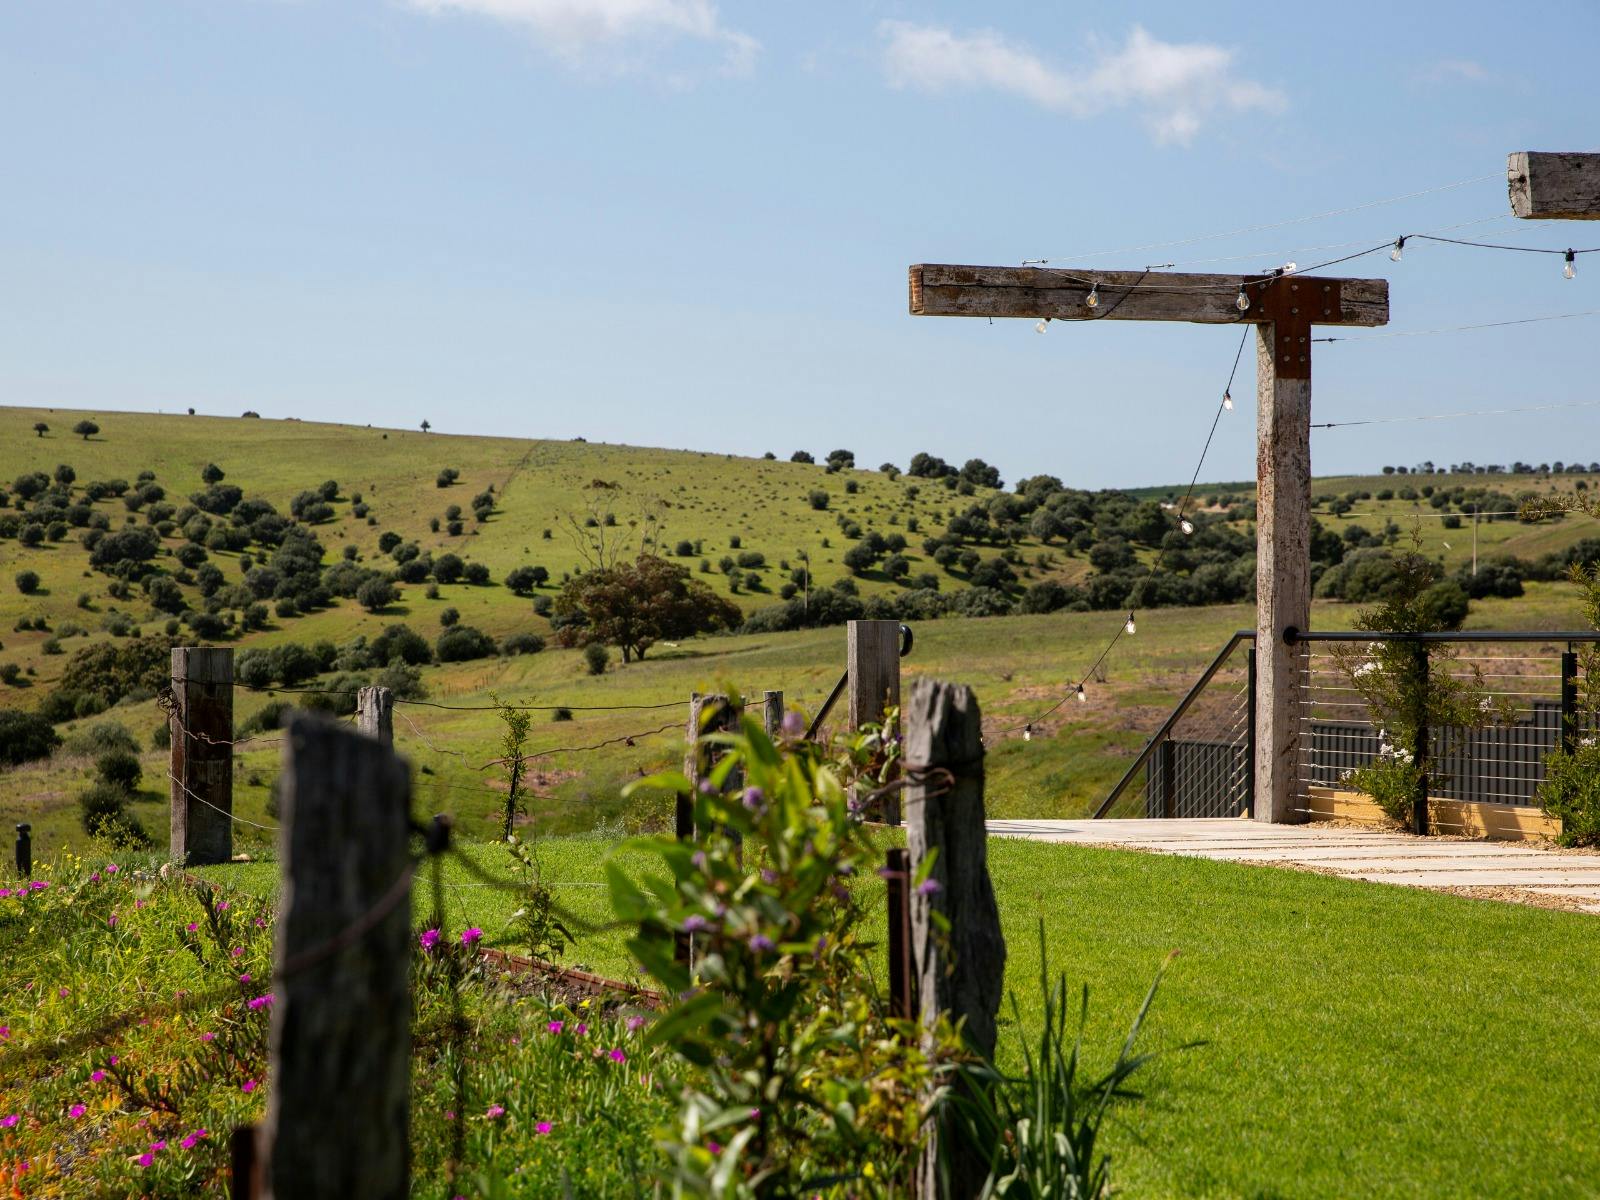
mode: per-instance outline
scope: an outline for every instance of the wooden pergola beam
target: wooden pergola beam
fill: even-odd
[[[1600,220],[1600,153],[1512,152],[1508,157],[1508,187],[1512,212],[1517,218],[1557,220]]]
[[[1215,324],[1267,323],[1273,320],[1266,297],[1278,278],[1305,300],[1303,315],[1315,324],[1376,327],[1388,323],[1388,280],[1378,279],[1173,273],[1140,271],[918,264],[909,268],[910,313],[919,316],[957,316],[1067,320],[1149,320]],[[1235,305],[1242,288],[1252,304],[1242,312]],[[1099,303],[1086,304],[1092,290]]]

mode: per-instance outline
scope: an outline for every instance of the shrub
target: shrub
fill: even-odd
[[[133,793],[142,775],[142,768],[136,755],[125,749],[111,749],[98,756],[95,765],[96,775],[102,783],[120,788],[126,793]]]
[[[588,673],[592,675],[600,675],[605,673],[610,660],[609,650],[601,643],[591,643],[584,648],[583,656]]]
[[[117,721],[103,720],[86,726],[68,736],[63,745],[64,751],[69,754],[95,757],[118,751],[137,756],[141,748],[135,736],[124,726]]]
[[[432,573],[435,580],[442,584],[449,584],[457,582],[462,576],[466,565],[461,558],[453,553],[444,553],[434,560]]]
[[[439,622],[442,627],[448,628],[458,623],[460,614],[456,608],[452,607],[447,607],[439,613]]]
[[[25,595],[31,595],[37,593],[40,583],[40,576],[32,570],[24,570],[17,573],[15,577],[15,583],[19,592]]]
[[[487,585],[490,581],[490,574],[489,569],[485,564],[477,562],[466,563],[464,570],[464,578],[468,584],[479,586]]]
[[[539,653],[546,647],[544,639],[533,633],[516,633],[502,640],[501,647],[501,654],[508,656]]]
[[[141,849],[150,846],[151,840],[137,817],[125,811],[127,793],[113,785],[101,783],[92,786],[78,796],[82,828],[91,836],[104,839],[116,847]]]
[[[366,580],[358,588],[356,594],[357,602],[369,611],[376,612],[386,607],[396,599],[397,594],[395,588],[385,579],[374,577]]]
[[[828,509],[830,497],[828,493],[821,489],[813,489],[808,494],[808,502],[813,510],[821,511]]]
[[[0,709],[0,764],[17,765],[46,757],[61,744],[61,739],[49,721],[37,714],[8,709]]]
[[[22,673],[19,664],[12,662],[8,662],[0,666],[0,681],[10,686],[17,686]]]
[[[464,661],[496,655],[496,645],[492,637],[470,626],[457,625],[442,633],[435,645],[436,655],[440,662]]]

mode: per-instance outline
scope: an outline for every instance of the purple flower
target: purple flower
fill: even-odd
[[[208,1137],[208,1131],[203,1128],[197,1128],[181,1141],[182,1148],[191,1149],[202,1139]]]
[[[778,879],[777,873],[770,868],[764,867],[761,870],[761,877],[764,883],[771,885],[776,883]]]
[[[461,935],[461,941],[463,946],[470,947],[481,939],[482,935],[481,929],[475,927],[471,927],[463,931]]]
[[[91,874],[90,878],[91,882],[100,882],[102,878],[100,872],[96,871]]]
[[[704,916],[697,914],[691,914],[682,923],[685,932],[698,932],[703,931],[709,927],[709,923]]]
[[[796,711],[790,711],[784,714],[781,725],[781,732],[785,737],[796,738],[802,736],[806,729],[806,723],[802,715]]]
[[[29,886],[31,890],[40,891],[47,889],[50,885],[47,881],[40,881],[36,880],[30,882]]]
[[[626,1052],[619,1048],[614,1048],[609,1053],[609,1057],[612,1061],[620,1064],[625,1062],[627,1058]]]
[[[9,888],[0,888],[0,898],[8,898],[12,893]]]
[[[153,1155],[147,1152],[138,1156],[137,1162],[142,1167],[148,1168],[153,1162]]]
[[[186,926],[186,930],[189,932],[196,932],[198,929],[198,924],[195,922],[189,922]]]
[[[548,1032],[552,1034],[560,1034],[564,1027],[564,1022],[560,1020],[550,1020],[547,1026]]]
[[[742,800],[743,804],[748,810],[755,811],[763,807],[765,803],[765,795],[761,788],[753,786],[745,790]]]
[[[419,943],[422,950],[431,953],[442,935],[440,929],[429,929],[422,932],[419,936]]]
[[[704,851],[696,850],[690,860],[696,868],[701,871],[705,870],[708,862],[707,857]]]
[[[235,947],[230,951],[231,957],[236,958],[242,957],[245,953],[245,949],[242,947]]]
[[[933,896],[942,891],[942,885],[937,879],[929,878],[918,885],[917,890],[918,895],[925,897]]]
[[[274,997],[270,992],[254,998],[248,1001],[247,1007],[253,1010],[257,1010],[272,1005]]]
[[[114,874],[118,872],[120,868],[116,863],[110,863],[105,869],[108,874]]]
[[[9,1128],[16,1126],[20,1119],[20,1115],[14,1113],[6,1116],[0,1119],[0,1127]]]
[[[764,934],[756,933],[751,936],[748,941],[749,948],[756,953],[766,953],[775,949],[775,943]]]
[[[488,1107],[486,1111],[486,1117],[490,1119],[494,1119],[503,1115],[506,1111],[504,1107],[498,1104],[493,1104]]]
[[[230,907],[230,902],[223,900],[225,901],[219,901],[216,906],[216,910],[220,912],[227,911]]]
[[[579,1023],[574,1030],[577,1035],[585,1035],[588,1031],[588,1026],[584,1023]]]
[[[102,1082],[106,1079],[105,1071],[97,1069],[90,1074],[91,1081],[96,1082]]]
[[[247,1094],[251,1093],[256,1089],[258,1085],[256,1081],[252,1079],[247,1079],[241,1086],[241,1090]]]
[[[79,1103],[69,1107],[69,1116],[75,1119],[81,1118],[86,1113],[86,1105]]]
[[[214,1040],[217,1035],[213,1032],[208,1031],[202,1033],[199,1039],[203,1042],[209,1042]]]
[[[535,1128],[538,1135],[547,1135],[553,1130],[553,1123],[548,1121],[541,1121],[536,1124]]]
[[[240,983],[248,983],[251,979],[250,973],[246,972],[240,974],[238,978]]]

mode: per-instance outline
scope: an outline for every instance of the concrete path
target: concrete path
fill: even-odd
[[[1600,913],[1600,854],[1540,849],[1527,843],[1421,838],[1401,833],[1324,824],[1276,825],[1226,818],[1216,819],[1048,820],[998,820],[987,822],[989,834],[1046,841],[1082,843],[1265,865],[1301,866],[1353,879],[1410,886],[1470,891],[1508,899]]]

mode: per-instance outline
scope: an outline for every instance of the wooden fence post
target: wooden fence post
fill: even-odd
[[[886,710],[900,704],[900,624],[894,621],[858,620],[847,624],[848,728],[853,731],[865,724],[882,722]],[[875,808],[889,824],[899,824],[901,816],[900,796],[894,794],[878,803]]]
[[[232,854],[233,650],[225,647],[174,647],[171,651],[171,688],[169,773],[170,821],[170,857],[186,866],[229,862]]]
[[[1006,953],[995,895],[987,867],[981,715],[975,695],[968,687],[922,678],[915,682],[906,712],[906,816],[911,878],[915,880],[929,854],[938,851],[924,883],[910,890],[912,960],[921,1021],[929,1029],[941,1011],[963,1023],[971,1046],[993,1059]],[[918,1162],[916,1195],[926,1200],[939,1196],[964,1199],[978,1194],[987,1175],[987,1149],[966,1145],[951,1117],[941,1121]],[[946,1163],[949,1174],[941,1181],[938,1140],[947,1139]],[[948,934],[941,934],[933,920],[936,912],[948,921]]]
[[[410,929],[409,774],[406,764],[378,741],[315,717],[301,716],[289,724],[284,751],[280,850],[283,880],[274,956],[274,1000],[270,1038],[271,1080],[261,1151],[266,1197],[360,1200],[406,1196],[409,1186],[410,995],[409,990]]]
[[[718,732],[734,732],[738,730],[741,711],[725,695],[692,693],[687,731],[688,743],[684,773],[696,792],[702,780],[707,778],[722,754],[700,743],[699,738],[704,734]],[[686,824],[692,827],[693,795],[679,798],[678,827],[682,838]],[[703,836],[706,830],[691,828],[692,836]],[[686,805],[688,809],[687,823],[683,810]]]
[[[357,726],[363,733],[378,740],[382,745],[393,748],[393,709],[394,699],[392,690],[385,687],[373,686],[360,688],[357,697]]]
[[[775,738],[780,734],[784,712],[784,699],[782,690],[768,690],[763,693],[763,731],[770,737]]]

